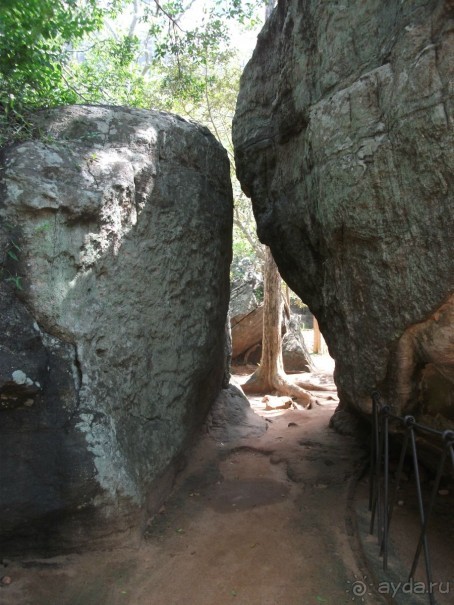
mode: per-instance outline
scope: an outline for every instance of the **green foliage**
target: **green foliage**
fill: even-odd
[[[204,104],[207,85],[215,89],[219,80],[214,71],[230,62],[234,53],[231,49],[232,23],[241,28],[251,27],[257,23],[257,15],[263,0],[245,3],[234,0],[211,1],[175,0],[167,2],[148,2],[137,0],[133,3],[124,0],[121,6],[123,10],[117,19],[105,19],[105,29],[85,38],[74,59],[67,67],[66,77],[73,91],[77,91],[82,102],[124,104],[147,108],[152,107],[174,111],[176,106],[186,103]]]
[[[250,2],[242,2],[238,0],[217,0],[207,4],[198,24],[186,30],[184,19],[184,9],[179,2],[165,5],[174,20],[170,29],[154,23],[152,27],[155,43],[153,65],[161,72],[167,69],[167,74],[160,85],[163,90],[173,90],[177,99],[200,104],[203,100],[206,86],[214,87],[217,83],[216,70],[230,64],[234,53],[231,46],[232,22],[238,28],[251,28],[257,26],[261,0]],[[232,82],[230,88],[237,92],[237,87]],[[240,80],[235,78],[235,84]]]
[[[200,104],[204,101],[207,86],[217,87],[219,79],[212,71],[212,66],[221,66],[231,59],[232,22],[244,28],[256,26],[264,0],[210,0],[170,0],[166,3],[153,0],[43,0],[2,0],[0,19],[0,131],[9,128],[16,141],[25,135],[28,110],[72,103],[104,103],[142,107],[158,106],[170,110],[174,101]]]
[[[0,102],[5,112],[11,111],[21,113],[24,108],[43,107],[74,101],[78,98],[65,82],[64,75],[64,64],[70,45],[81,39],[86,33],[100,26],[103,13],[96,5],[96,0],[86,0],[79,2],[71,0],[3,0],[0,21]]]
[[[4,279],[5,282],[9,282],[13,284],[18,290],[23,290],[22,282],[22,278],[21,276],[16,274],[14,275],[8,272],[6,277]]]
[[[98,8],[96,0],[2,0],[0,15],[0,146],[9,140],[22,140],[30,137],[28,114],[33,109],[78,102],[79,98],[77,92],[68,84],[65,74],[65,65],[70,55],[71,46],[81,40],[83,36],[101,26],[105,11]]]
[[[92,46],[85,54],[83,61],[72,61],[68,66],[68,72],[67,79],[73,90],[78,90],[78,102],[83,101],[96,104],[108,103],[114,105],[125,105],[139,107],[147,107],[148,103],[147,85],[137,61],[140,48],[140,39],[136,36],[123,35],[116,39],[112,38],[103,39]]]

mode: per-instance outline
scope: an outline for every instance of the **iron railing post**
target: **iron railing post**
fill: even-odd
[[[454,474],[454,431],[439,431],[427,426],[418,424],[413,416],[396,416],[390,412],[390,407],[382,403],[380,394],[376,391],[372,395],[372,424],[371,433],[369,493],[369,510],[371,514],[370,533],[374,533],[375,519],[377,515],[377,533],[379,545],[379,553],[383,558],[383,568],[386,572],[388,568],[389,538],[392,516],[399,489],[409,442],[411,446],[411,455],[416,486],[416,494],[421,527],[418,543],[408,578],[409,582],[414,578],[422,549],[424,551],[425,569],[428,589],[429,605],[435,605],[435,598],[432,589],[434,585],[430,552],[428,541],[427,530],[446,463],[446,458],[450,459]],[[435,479],[428,506],[424,508],[416,438],[416,433],[426,433],[441,439],[442,446]],[[389,424],[391,419],[402,424],[406,429],[400,453],[393,492],[390,499],[389,442]]]

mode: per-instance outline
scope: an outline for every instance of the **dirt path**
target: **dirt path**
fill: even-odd
[[[327,426],[336,404],[331,401],[310,411],[290,410],[265,411],[262,403],[256,399],[251,403],[268,421],[268,429],[263,436],[224,444],[205,434],[193,451],[190,461],[166,507],[150,523],[146,538],[135,548],[67,556],[42,561],[10,562],[3,572],[11,576],[13,583],[0,589],[0,605],[334,605],[351,603],[355,598],[351,591],[354,581],[365,574],[355,536],[351,504],[352,482],[363,462],[365,453],[353,438],[340,436]],[[359,602],[374,604],[383,602],[377,595],[365,595]]]

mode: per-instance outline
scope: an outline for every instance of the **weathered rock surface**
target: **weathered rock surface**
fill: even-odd
[[[287,372],[312,372],[315,368],[301,333],[299,324],[292,315],[286,325],[286,331],[283,337],[282,342],[284,369]]]
[[[240,439],[250,437],[260,437],[267,429],[267,424],[264,418],[255,413],[251,407],[241,388],[231,383],[227,388],[223,389],[220,393],[208,415],[206,423],[206,431],[216,440],[226,443]]]
[[[263,330],[263,307],[259,304],[254,291],[256,284],[256,279],[245,280],[233,285],[231,292],[229,310],[232,344],[232,359],[236,359],[257,343],[261,342]]]
[[[253,279],[241,281],[235,284],[232,284],[229,308],[229,313],[230,317],[235,317],[241,315],[245,315],[256,308],[259,304],[255,293],[255,289],[257,285],[257,280]]]
[[[358,1],[344,3],[334,2],[282,0],[265,26],[243,75],[233,131],[238,176],[246,193],[252,198],[260,239],[270,246],[283,277],[317,317],[336,365],[335,375],[343,408],[369,412],[371,391],[378,387],[398,411],[420,409],[447,419],[453,412],[454,323],[450,320],[454,302],[454,204],[453,195],[454,153],[453,116],[454,102],[454,3],[450,0],[417,0],[409,2]],[[443,401],[435,412],[425,394],[443,392]],[[439,380],[430,388],[431,376]]]
[[[1,169],[0,292],[0,531],[3,547],[17,550],[30,543],[37,549],[74,547],[120,529],[129,529],[149,503],[158,501],[159,478],[167,472],[205,416],[221,388],[224,374],[225,323],[228,309],[231,244],[232,202],[227,155],[206,129],[169,114],[119,108],[79,106],[41,112],[34,118],[42,137],[4,149]]]
[[[232,358],[235,359],[244,354],[252,347],[262,341],[263,331],[263,305],[259,305],[247,313],[238,315],[231,317],[232,349]]]

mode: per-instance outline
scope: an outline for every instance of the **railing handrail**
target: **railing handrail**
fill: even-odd
[[[427,584],[432,587],[432,569],[430,551],[427,536],[427,530],[430,519],[447,459],[449,457],[454,471],[454,430],[438,430],[420,423],[412,415],[398,416],[391,412],[391,407],[383,402],[380,393],[376,391],[371,395],[373,404],[369,501],[369,509],[371,513],[370,533],[374,534],[375,520],[377,516],[377,531],[380,549],[380,554],[383,558],[383,570],[387,571],[388,563],[389,531],[394,507],[409,443],[410,443],[415,479],[421,530],[417,547],[407,582],[413,579],[422,549],[424,553]],[[441,447],[436,476],[427,508],[424,507],[419,471],[417,447],[415,433],[421,433],[439,438]],[[390,499],[389,456],[389,420],[399,421],[405,427],[405,431],[396,476],[396,482],[393,493]],[[428,591],[429,605],[437,605],[432,591]]]

